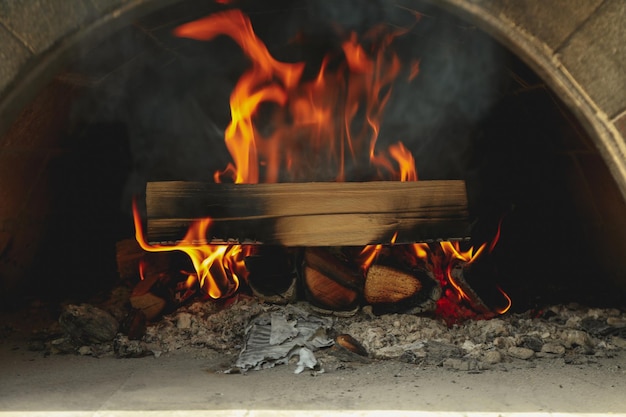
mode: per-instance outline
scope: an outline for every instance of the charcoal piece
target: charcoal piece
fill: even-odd
[[[117,358],[139,358],[148,356],[153,354],[153,352],[149,350],[144,342],[137,340],[131,340],[126,336],[122,335],[118,335],[115,339],[113,343],[113,349],[115,354]]]
[[[534,351],[535,352],[540,352],[542,349],[544,343],[542,339],[538,337],[530,336],[525,336],[522,338],[521,345],[522,347],[530,349]]]
[[[138,309],[131,309],[120,325],[120,332],[128,336],[129,340],[140,340],[145,335],[146,329],[146,324],[147,318],[143,311]]]
[[[596,319],[589,317],[583,318],[580,324],[582,329],[588,333],[594,336],[605,336],[609,335],[614,334],[616,329],[612,326],[608,324],[606,320]]]
[[[64,309],[59,318],[59,322],[63,330],[74,343],[82,345],[102,343],[112,341],[118,330],[119,324],[113,316],[104,310],[88,304],[82,304],[80,305],[69,305]]]

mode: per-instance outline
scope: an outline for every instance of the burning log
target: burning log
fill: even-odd
[[[334,312],[347,311],[353,311],[361,303],[364,278],[362,271],[356,266],[352,266],[344,259],[324,248],[307,248],[304,255],[303,270],[305,297],[313,306]]]
[[[193,221],[202,218],[211,218],[211,224],[206,241],[196,243],[259,243],[289,246],[356,246],[389,242],[395,238],[395,243],[402,243],[440,239],[465,239],[469,234],[469,226],[465,182],[460,180],[438,181],[399,182],[397,181],[257,184],[218,184],[198,182],[149,182],[146,191],[147,221],[147,240],[153,244],[171,245],[181,242]]]
[[[175,309],[196,294],[197,286],[196,280],[190,280],[189,275],[182,270],[188,261],[183,253],[171,252],[150,253],[146,252],[140,263],[140,271],[141,279],[132,290],[130,297],[130,303],[132,307],[142,312],[148,321],[153,320],[166,311]]]
[[[454,285],[469,304],[472,309],[477,312],[484,315],[491,315],[492,311],[468,283],[466,277],[471,275],[472,266],[474,265],[462,262],[458,262],[450,269],[450,278],[454,281]]]
[[[400,267],[376,264],[370,267],[366,276],[364,294],[365,301],[371,304],[376,314],[396,312],[421,312],[433,310],[441,294],[440,288],[431,272],[421,268],[404,269]]]

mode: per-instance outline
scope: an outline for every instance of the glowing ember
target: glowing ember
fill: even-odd
[[[342,181],[359,180],[358,175],[396,181],[418,181],[414,157],[400,141],[381,151],[377,144],[383,112],[393,90],[393,84],[403,68],[400,58],[390,47],[395,38],[405,33],[406,29],[391,29],[387,26],[376,27],[359,39],[355,33],[347,34],[341,44],[341,50],[329,52],[320,63],[315,76],[303,79],[306,62],[289,63],[276,60],[254,32],[251,21],[240,10],[227,10],[180,26],[174,30],[175,36],[205,41],[224,35],[235,41],[249,60],[249,67],[240,77],[230,96],[230,124],[225,128],[224,139],[232,160],[225,169],[214,173],[214,182],[261,183],[312,181]],[[203,290],[212,298],[225,297],[234,293],[247,274],[243,261],[251,249],[237,245],[209,245],[206,238],[211,219],[199,219],[191,226],[182,242],[174,246],[149,245],[145,240],[138,211],[134,205],[136,238],[145,251],[162,251],[177,250],[188,253],[198,275],[189,277],[189,286],[197,280]],[[440,242],[440,254],[433,254],[428,244],[413,244],[414,255],[433,268],[446,292],[448,301],[455,297],[457,304],[468,297],[455,282],[450,272],[454,262],[472,263],[487,248],[485,243],[475,250],[462,251],[458,243]],[[372,245],[364,248],[357,258],[365,272],[374,261],[384,246]],[[406,66],[409,81],[419,74],[419,60]],[[496,238],[488,248],[492,251]],[[264,117],[259,116],[262,105]]]

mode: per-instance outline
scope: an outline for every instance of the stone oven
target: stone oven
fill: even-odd
[[[336,46],[327,36],[338,28],[363,32],[378,23],[399,28],[419,16],[400,48],[403,55],[415,58],[414,89],[400,87],[400,101],[390,101],[384,133],[400,134],[414,156],[420,180],[464,180],[467,187],[472,242],[483,243],[499,236],[497,250],[475,268],[471,285],[488,305],[501,303],[496,287],[505,289],[513,301],[511,312],[540,311],[546,306],[576,304],[594,308],[623,309],[626,292],[626,103],[625,3],[618,0],[551,1],[479,0],[330,1],[162,0],[47,0],[27,2],[0,0],[0,201],[0,308],[8,312],[20,311],[30,303],[85,300],[108,291],[117,283],[116,242],[134,237],[132,198],[144,192],[147,181],[206,181],[230,161],[221,136],[229,120],[228,97],[246,63],[245,57],[223,38],[209,43],[172,36],[174,29],[184,23],[227,9],[240,8],[251,18],[258,35],[278,57],[288,62],[303,56],[295,45],[303,38],[310,42],[313,58]]]

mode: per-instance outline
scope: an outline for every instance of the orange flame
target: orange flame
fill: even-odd
[[[413,155],[400,141],[385,150],[376,149],[383,113],[401,69],[400,59],[389,47],[396,37],[406,33],[408,29],[397,29],[392,32],[385,26],[376,27],[364,36],[370,46],[366,49],[353,32],[341,44],[341,62],[336,65],[339,51],[327,54],[319,65],[317,75],[307,80],[302,79],[306,63],[287,63],[276,60],[255,33],[250,19],[238,10],[227,10],[180,26],[173,31],[176,36],[205,41],[224,35],[235,41],[250,61],[250,66],[240,77],[230,96],[231,120],[224,133],[224,140],[232,159],[225,169],[214,173],[215,182],[249,183],[325,180],[345,181],[353,179],[349,167],[361,172],[363,162],[376,170],[378,177],[400,181],[418,181]],[[251,250],[240,245],[209,245],[206,236],[212,220],[203,218],[193,223],[183,241],[174,246],[149,245],[145,240],[138,211],[133,202],[133,209],[137,240],[143,249],[149,251],[179,250],[189,254],[198,277],[190,276],[188,286],[194,285],[196,279],[211,298],[219,298],[233,294],[247,274],[243,260]],[[456,290],[458,297],[466,296],[450,275],[453,260],[471,263],[485,250],[485,243],[476,250],[461,251],[458,242],[440,242],[444,260],[432,255],[428,244],[415,244],[412,249],[418,258],[446,272],[444,279]],[[381,251],[384,245],[367,245],[357,257],[364,269],[369,268]],[[410,64],[408,80],[413,80],[419,73],[419,60]],[[261,106],[271,108],[271,114],[261,120],[259,110]],[[500,233],[488,248],[493,251]],[[390,241],[395,243],[397,233]],[[226,4],[229,0],[217,1]]]
[[[250,19],[238,10],[227,10],[180,26],[173,31],[176,36],[205,41],[224,35],[235,41],[250,61],[250,67],[242,74],[230,96],[231,120],[224,133],[225,143],[232,159],[225,169],[214,173],[215,182],[251,183],[308,180],[347,180],[346,163],[355,168],[362,163],[360,155],[367,155],[370,164],[378,169],[381,175],[403,181],[417,181],[414,158],[402,143],[393,144],[387,152],[376,150],[383,110],[392,92],[392,84],[401,70],[399,56],[387,50],[393,39],[408,30],[402,29],[390,32],[382,26],[374,29],[367,35],[373,41],[367,50],[362,46],[354,33],[348,35],[341,46],[343,62],[329,70],[329,63],[338,57],[330,53],[322,60],[317,75],[309,80],[302,80],[305,63],[285,63],[274,59],[265,45],[255,34]],[[190,255],[201,284],[213,299],[236,291],[243,264],[239,246],[205,245],[210,219],[198,220],[192,225],[183,241],[174,247],[148,246],[139,227],[139,216],[135,210],[137,238],[146,250],[181,250]],[[362,254],[367,264],[373,262],[382,246],[366,247]],[[269,104],[273,112],[265,121],[257,120],[260,107]],[[272,129],[264,128],[269,119]],[[395,160],[397,169],[388,156]]]
[[[330,72],[327,64],[337,57],[330,53],[323,59],[316,77],[309,80],[302,80],[305,62],[285,63],[273,58],[265,45],[255,34],[250,19],[238,10],[228,10],[180,26],[174,32],[176,36],[207,41],[221,35],[226,35],[235,41],[250,60],[251,66],[240,78],[230,97],[231,121],[225,132],[225,142],[233,161],[225,170],[215,173],[214,178],[219,182],[227,179],[236,183],[250,183],[287,181],[335,180],[342,181],[347,179],[346,162],[356,166],[362,163],[359,157],[367,152],[369,163],[394,176],[395,172],[389,159],[376,149],[382,114],[392,92],[392,84],[400,73],[401,65],[398,56],[388,48],[392,41],[407,30],[385,31],[377,28],[364,36],[376,39],[367,51],[360,43],[353,32],[342,44],[343,62]],[[411,163],[412,157],[402,144],[391,146],[389,152],[393,158]],[[264,104],[272,104],[273,114],[265,120],[257,120],[259,108]],[[418,179],[415,170],[403,167],[400,176],[412,180]],[[262,129],[268,120],[272,123],[272,129]],[[318,172],[320,166],[329,168],[324,173]],[[259,165],[264,167],[263,178],[259,171]]]
[[[357,261],[360,265],[363,270],[367,271],[371,265],[372,265],[379,255],[383,248],[382,243],[377,245],[368,245],[363,248],[357,257]]]
[[[504,314],[510,309],[512,305],[512,301],[508,294],[498,286],[497,288],[499,292],[503,295],[507,302],[506,306],[502,308],[496,309],[496,313],[500,314]]]
[[[449,308],[449,304],[457,305],[464,300],[472,304],[473,301],[471,296],[467,294],[455,279],[452,273],[454,267],[460,262],[466,264],[474,263],[485,251],[487,247],[487,243],[483,243],[476,249],[472,246],[466,250],[462,250],[460,242],[442,241],[437,244],[440,250],[440,256],[434,255],[430,245],[426,243],[418,243],[411,245],[412,251],[416,258],[422,260],[434,273],[444,288],[451,287],[452,291],[445,291],[440,303],[447,306],[444,308]],[[497,314],[504,314],[510,309],[512,302],[510,297],[499,287],[497,287],[498,291],[505,297],[507,304],[504,308],[497,308],[493,311]],[[496,235],[489,245],[488,254],[494,249],[499,239],[501,231],[501,220]],[[447,312],[446,315],[453,315],[454,313]]]
[[[175,246],[149,245],[146,241],[137,204],[133,200],[133,215],[136,240],[144,251],[155,252],[172,251],[177,250],[185,253],[190,257],[198,277],[189,278],[187,282],[191,287],[196,278],[201,288],[212,298],[216,299],[229,296],[238,290],[240,279],[248,277],[243,258],[249,254],[250,248],[239,245],[208,245],[206,241],[207,231],[210,224],[210,219],[200,219],[191,227],[183,240]]]

